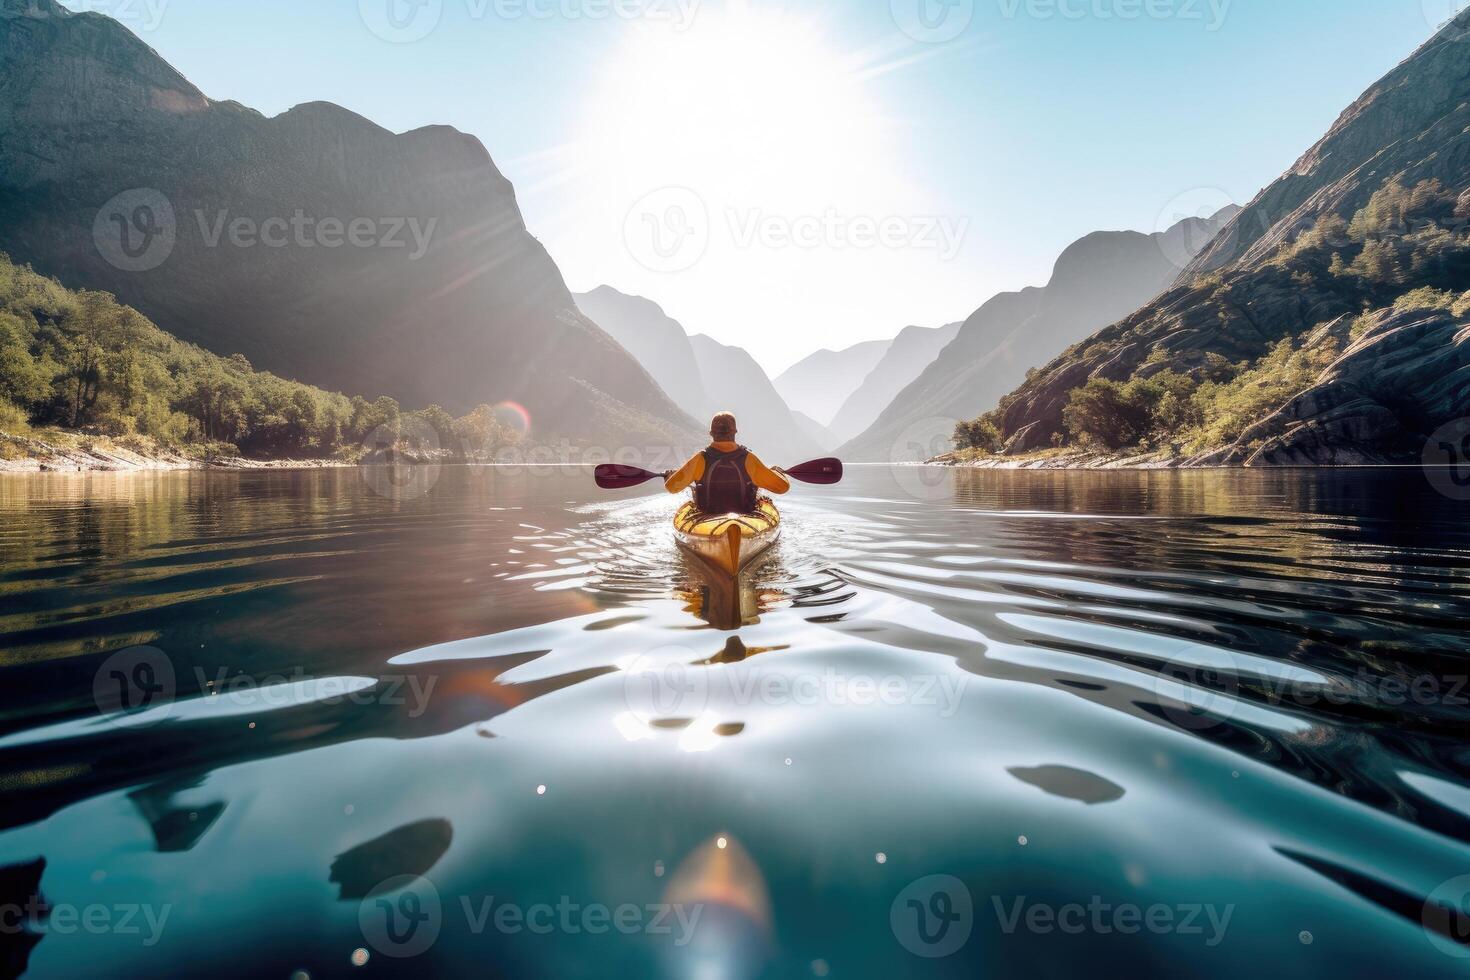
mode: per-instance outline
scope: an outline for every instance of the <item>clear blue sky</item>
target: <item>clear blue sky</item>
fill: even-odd
[[[604,282],[657,299],[691,330],[747,346],[774,372],[813,350],[889,335],[908,323],[936,324],[962,318],[995,291],[1044,283],[1056,254],[1068,243],[1097,228],[1155,230],[1182,194],[1188,210],[1226,196],[1243,203],[1292,164],[1354,98],[1424,41],[1457,0],[948,0],[811,0],[616,0],[645,8],[642,18],[611,14],[612,0],[105,0],[72,0],[66,5],[113,12],[213,98],[236,100],[272,115],[309,100],[335,101],[396,131],[442,122],[478,136],[517,187],[525,217],[578,291]],[[691,255],[648,255],[635,239],[646,193],[669,185],[691,189],[708,212],[708,242]],[[915,39],[900,28],[921,2],[954,39]],[[862,242],[854,223],[896,217],[903,222],[889,243]],[[800,246],[780,237],[821,215],[837,228]],[[422,39],[390,44],[389,3]],[[957,231],[949,249],[929,218],[946,218]]]

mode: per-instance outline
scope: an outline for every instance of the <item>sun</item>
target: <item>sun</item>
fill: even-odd
[[[779,209],[831,204],[891,176],[881,108],[866,90],[860,56],[841,53],[830,41],[822,17],[731,4],[719,11],[705,7],[683,31],[656,24],[642,25],[607,63],[591,100],[580,148],[603,169],[598,181],[635,196],[665,185],[688,186],[713,203]]]

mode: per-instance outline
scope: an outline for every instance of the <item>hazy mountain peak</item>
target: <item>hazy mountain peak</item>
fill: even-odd
[[[786,370],[775,379],[775,386],[787,403],[824,427],[836,423],[836,416],[844,402],[880,361],[889,348],[891,341],[880,340],[861,343],[840,350],[824,349],[814,352]]]

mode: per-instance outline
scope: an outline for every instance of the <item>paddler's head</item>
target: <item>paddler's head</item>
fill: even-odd
[[[715,415],[711,422],[711,436],[714,442],[727,442],[734,441],[737,431],[737,426],[735,416],[728,412],[722,412]]]

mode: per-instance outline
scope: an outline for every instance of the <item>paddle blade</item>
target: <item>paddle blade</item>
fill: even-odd
[[[838,458],[826,458],[808,462],[784,470],[789,477],[806,483],[818,485],[835,485],[843,479],[843,463]]]
[[[603,489],[624,489],[634,487],[655,479],[662,479],[662,475],[634,467],[614,464],[604,464],[596,467],[595,478],[599,487]]]

